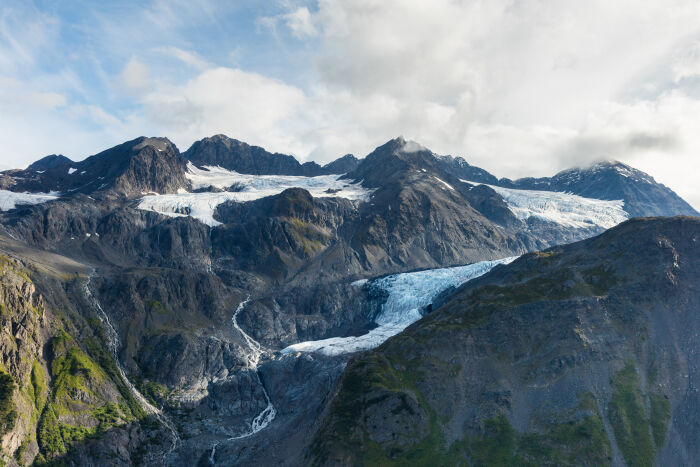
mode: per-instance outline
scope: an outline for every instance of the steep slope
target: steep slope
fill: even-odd
[[[486,184],[497,185],[499,179],[485,170],[467,163],[465,159],[461,157],[452,157],[454,156],[437,156],[439,164],[442,166],[445,171],[449,172],[458,178]]]
[[[415,143],[396,138],[359,161],[346,155],[332,170],[349,170],[349,175],[303,175],[309,164],[298,164],[301,175],[255,175],[206,166],[224,164],[234,149],[195,165],[165,139],[139,138],[76,163],[50,159],[40,164],[54,168],[4,172],[1,183],[9,182],[11,191],[0,192],[0,229],[32,252],[53,252],[90,266],[90,304],[84,297],[85,270],[72,285],[47,285],[42,294],[66,296],[72,316],[94,317],[89,310],[99,307],[110,324],[114,352],[125,373],[177,426],[183,437],[175,452],[156,462],[206,463],[210,456],[224,465],[233,458],[257,462],[271,448],[294,458],[326,401],[323,395],[330,391],[348,356],[333,358],[311,354],[278,356],[277,351],[300,342],[365,336],[375,327],[387,295],[351,285],[354,281],[410,272],[420,269],[459,266],[486,260],[496,260],[587,237],[622,219],[587,215],[588,206],[603,207],[599,215],[618,211],[621,201],[579,200],[557,194],[531,205],[532,194],[515,199],[497,191],[504,187],[468,184],[459,179],[493,180],[459,159],[440,157]],[[149,430],[141,423],[140,434],[125,436],[123,431],[109,430],[99,436],[116,436],[131,454]],[[274,422],[256,435],[247,435],[271,403],[276,409]],[[276,156],[269,160],[259,170],[287,170]],[[92,356],[81,335],[67,330],[82,351]],[[85,463],[96,462],[85,452],[91,441],[76,443]],[[76,320],[75,329],[95,327]],[[255,357],[260,363],[254,370],[248,362]],[[63,193],[45,193],[58,186]]]
[[[70,458],[76,459],[93,450],[100,453],[88,455],[96,462],[130,463],[139,457],[138,447],[150,443],[140,424],[152,425],[152,434],[160,438],[151,447],[156,458],[166,449],[170,449],[173,441],[167,433],[160,433],[158,422],[149,418],[147,409],[139,402],[128,381],[124,379],[105,341],[107,331],[96,312],[86,301],[85,290],[88,268],[67,259],[29,249],[0,236],[0,398],[2,415],[0,460],[11,465],[52,462],[60,464]],[[20,253],[26,266],[10,256]]]
[[[556,465],[691,465],[700,455],[697,423],[700,407],[695,387],[700,383],[700,368],[697,363],[700,296],[699,218],[633,219],[593,239],[525,256],[463,286],[441,307],[376,350],[356,359],[344,374],[338,394],[308,453],[310,462],[322,465]]]
[[[276,153],[271,153],[258,146],[252,146],[224,135],[215,135],[195,142],[183,155],[186,158],[199,167],[207,166],[220,167],[243,174],[264,175],[280,175],[313,176],[346,173],[357,165],[357,159],[351,155],[347,155],[322,167],[314,162],[299,163],[292,155]]]
[[[347,154],[323,166],[323,172],[331,174],[344,174],[352,171],[356,169],[360,162],[353,154]]]
[[[344,177],[375,190],[370,202],[360,208],[365,218],[354,238],[353,248],[369,261],[397,264],[408,263],[415,268],[435,267],[439,265],[462,264],[487,259],[502,258],[520,252],[577,240],[601,232],[604,226],[593,223],[575,226],[550,219],[520,219],[504,197],[488,186],[474,186],[463,181],[445,168],[442,159],[416,143],[397,138],[381,146],[361,161],[357,169]],[[498,252],[493,258],[480,255],[486,250]],[[385,245],[391,245],[384,251],[379,251]]]
[[[538,178],[524,178],[513,181],[501,179],[498,184],[505,187],[524,189],[565,192],[602,200],[624,200],[624,210],[632,217],[655,216],[690,215],[697,216],[698,212],[666,186],[658,183],[648,174],[617,161],[607,161],[594,164],[590,167],[564,170],[552,177]]]
[[[28,166],[28,169],[37,170],[45,170],[54,168],[60,166],[69,166],[74,163],[72,160],[62,155],[51,154],[45,157],[36,161]]]
[[[151,138],[141,137],[114,147],[75,163],[66,158],[57,161],[43,159],[24,170],[7,171],[3,173],[6,188],[16,192],[59,192],[65,195],[80,193],[108,192],[120,195],[137,196],[146,192],[171,193],[188,186],[185,176],[186,161],[181,157],[176,147],[167,138]],[[43,169],[36,169],[38,164]]]

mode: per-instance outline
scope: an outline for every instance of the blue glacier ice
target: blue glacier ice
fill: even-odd
[[[387,293],[387,298],[375,320],[377,327],[360,336],[337,337],[314,341],[301,342],[285,348],[280,353],[305,352],[313,352],[328,355],[337,355],[367,350],[377,347],[389,338],[397,334],[422,317],[422,311],[428,305],[443,291],[451,287],[456,287],[486,273],[499,264],[507,264],[518,257],[509,257],[498,260],[477,262],[469,265],[397,274],[376,279],[356,281],[353,285],[377,288]]]

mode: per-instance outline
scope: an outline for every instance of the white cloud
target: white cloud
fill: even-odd
[[[217,46],[206,41],[207,31],[227,31],[229,27],[216,2],[200,0],[194,2],[154,0],[135,21],[125,22],[103,12],[96,16],[96,27],[109,50],[89,50],[96,57],[118,57],[103,71],[98,65],[94,74],[124,93],[96,103],[70,69],[23,81],[18,71],[38,61],[38,52],[57,39],[58,24],[49,17],[38,15],[31,33],[19,37],[17,24],[0,21],[0,71],[0,77],[22,81],[22,91],[0,93],[0,99],[36,109],[35,127],[46,125],[56,145],[70,146],[78,133],[87,141],[81,156],[101,137],[103,148],[141,133],[169,136],[183,149],[199,138],[221,132],[275,150],[324,162],[349,152],[362,156],[390,138],[401,134],[440,153],[461,155],[499,176],[547,175],[568,166],[608,157],[623,160],[652,174],[700,208],[700,197],[693,174],[700,173],[700,136],[695,128],[700,122],[700,4],[695,0],[616,1],[468,0],[331,0],[275,2],[287,8],[260,7],[258,35],[231,45],[233,60],[227,50],[206,54]],[[21,148],[25,138],[13,134],[12,124],[0,129],[0,137]],[[85,129],[85,120],[102,130]],[[87,97],[76,101],[71,93]],[[299,60],[281,63],[284,57]],[[119,103],[112,110],[109,99]]]
[[[205,71],[182,85],[162,85],[145,96],[144,101],[146,111],[150,120],[184,149],[195,140],[205,135],[224,133],[252,143],[263,144],[277,150],[288,150],[301,146],[290,136],[296,134],[295,119],[303,112],[306,99],[303,92],[282,82],[237,69],[223,68],[213,68]]]
[[[317,31],[311,14],[307,7],[301,7],[283,16],[286,24],[295,36],[299,38],[302,38],[306,36],[316,36]]]
[[[201,70],[208,68],[212,66],[209,62],[196,53],[184,50],[174,46],[163,46],[155,49],[155,51],[174,58],[187,65],[193,68]]]
[[[149,67],[139,59],[136,57],[131,57],[117,78],[117,84],[120,89],[129,94],[138,95],[145,91],[152,86]]]
[[[312,38],[318,35],[318,30],[316,26],[317,17],[313,15],[307,7],[303,6],[290,10],[289,12],[270,16],[264,16],[256,19],[256,23],[260,29],[267,30],[277,37],[280,25],[291,33],[291,36],[297,39],[307,39]]]
[[[700,77],[700,39],[690,44],[686,49],[682,50],[673,66],[674,81],[677,83],[684,79]]]
[[[320,0],[311,20],[318,32],[319,50],[315,63],[321,82],[309,94],[330,109],[321,132],[313,130],[306,142],[315,141],[313,155],[326,158],[376,144],[401,133],[439,152],[465,155],[470,163],[480,165],[500,176],[546,175],[568,166],[608,157],[636,163],[700,206],[692,174],[700,172],[699,137],[692,127],[698,125],[698,94],[678,87],[680,80],[698,77],[698,25],[700,21],[700,4],[694,1],[650,2],[563,1],[558,2],[494,0],[489,2],[436,0],[366,0],[359,2]],[[666,77],[668,67],[675,76]]]

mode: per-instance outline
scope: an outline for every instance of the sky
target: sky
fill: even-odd
[[[700,2],[696,0],[491,0],[469,1],[445,0],[272,0],[72,1],[4,0],[0,5],[0,168],[21,167],[47,154],[62,153],[75,161],[140,135],[169,137],[183,152],[196,140],[219,133],[276,151],[324,163],[350,152],[360,157],[400,134],[441,154],[458,155],[500,177],[542,176],[605,159],[617,159],[649,173],[700,210]]]

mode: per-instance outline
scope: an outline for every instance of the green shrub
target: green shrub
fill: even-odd
[[[13,395],[16,385],[12,376],[4,372],[0,371],[0,435],[4,435],[13,429],[17,416],[17,412],[13,400]]]
[[[614,375],[612,382],[615,389],[608,408],[610,421],[613,427],[617,443],[629,467],[652,467],[655,456],[655,449],[650,436],[650,423],[645,414],[637,374],[633,364],[629,361],[625,367]]]

